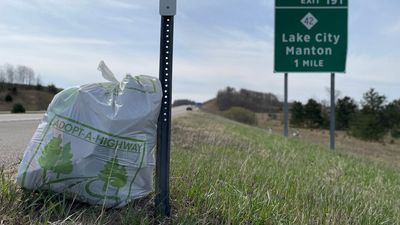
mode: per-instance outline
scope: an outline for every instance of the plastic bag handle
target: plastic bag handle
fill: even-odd
[[[98,68],[99,71],[101,71],[103,78],[111,82],[115,83],[119,83],[119,82],[111,71],[104,62],[105,61],[100,61]]]

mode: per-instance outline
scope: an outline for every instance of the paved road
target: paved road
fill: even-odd
[[[0,114],[0,166],[4,165],[6,169],[14,164],[18,163],[20,158],[22,158],[25,149],[38,125],[40,121],[44,114]]]
[[[20,160],[23,156],[23,153],[26,147],[34,133],[44,114],[42,113],[30,114],[0,114],[0,167],[5,165],[6,169],[11,168],[15,168],[15,166]],[[186,106],[181,106],[179,107],[173,107],[172,113],[174,117],[182,115],[186,112]]]
[[[188,106],[179,106],[177,107],[173,107],[172,110],[172,116],[175,117],[180,116],[188,112],[186,109]],[[193,109],[196,107],[192,107]]]

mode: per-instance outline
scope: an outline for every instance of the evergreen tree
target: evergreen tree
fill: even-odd
[[[120,188],[126,185],[127,181],[127,174],[124,166],[120,165],[119,166],[118,159],[115,157],[111,159],[105,164],[103,171],[100,171],[99,178],[104,182],[103,189],[104,193],[106,191],[108,184],[112,184],[110,185],[117,188],[116,195],[118,195],[119,189]]]
[[[300,102],[295,101],[292,105],[290,111],[291,116],[290,119],[290,124],[293,126],[298,126],[296,127],[302,126],[304,125],[305,119],[304,105]]]
[[[396,100],[395,100],[387,105],[385,109],[385,120],[387,121],[388,127],[390,130],[392,137],[396,138],[400,138],[400,99]]]
[[[329,129],[330,127],[330,106],[329,108],[327,107],[322,106],[321,114],[322,122],[320,127],[324,129]]]
[[[321,108],[322,108],[321,104],[320,104],[313,99],[309,99],[307,103],[304,108],[305,116],[305,120],[307,127],[313,128],[317,128],[321,127],[322,123],[323,123],[323,119],[321,115]]]
[[[386,101],[386,97],[384,95],[380,95],[375,89],[371,88],[368,92],[364,93],[363,97],[362,106],[362,111],[365,113],[382,113],[384,109],[385,105],[384,105]]]
[[[72,161],[71,145],[72,144],[68,143],[64,145],[61,150],[59,159],[56,163],[53,170],[57,175],[57,179],[58,178],[60,174],[67,174],[71,173],[73,168]]]
[[[373,89],[371,89],[363,95],[362,108],[356,115],[352,121],[351,128],[351,132],[355,137],[366,140],[375,141],[379,141],[383,139],[388,130],[388,124],[385,118],[384,112],[385,106],[386,97],[383,95],[381,95]]]
[[[353,99],[347,96],[344,97],[338,100],[336,106],[336,128],[340,130],[349,129],[351,119],[353,118],[357,111],[357,105]]]
[[[53,137],[49,142],[44,148],[41,156],[38,161],[39,161],[39,165],[43,168],[43,179],[45,183],[45,180],[47,171],[51,171],[57,174],[58,179],[60,174],[67,174],[71,173],[73,168],[72,163],[72,156],[70,143],[66,144],[62,147],[61,144],[62,140],[61,137]]]

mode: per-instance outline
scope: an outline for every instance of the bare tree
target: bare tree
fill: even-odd
[[[42,85],[42,81],[41,76],[39,73],[36,77],[36,85]]]
[[[22,65],[18,65],[16,69],[16,83],[31,85],[34,83],[35,78],[35,74],[33,69],[27,66]]]
[[[33,69],[29,67],[27,67],[26,76],[26,84],[31,85],[33,85],[35,80],[35,73]]]
[[[5,64],[4,66],[7,80],[8,83],[13,83],[15,78],[15,73],[14,66],[13,66],[9,64]]]
[[[0,83],[5,83],[6,79],[6,72],[4,71],[2,67],[0,67]]]
[[[15,70],[16,73],[14,82],[17,83],[23,84],[25,83],[26,75],[26,67],[22,65],[18,65]]]
[[[342,96],[342,92],[339,90],[335,89],[335,94],[334,92],[335,101],[336,101]],[[331,93],[331,88],[329,87],[325,87],[325,89],[328,99],[330,99]]]
[[[15,68],[15,73],[14,82],[16,83],[23,84],[25,79],[25,66],[19,65]]]
[[[5,91],[6,85],[6,74],[2,67],[0,67],[0,90],[1,92],[4,88]]]

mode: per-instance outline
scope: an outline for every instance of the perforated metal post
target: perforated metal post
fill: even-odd
[[[172,78],[173,52],[173,40],[174,18],[176,11],[176,1],[172,0],[160,0],[160,13],[162,16],[161,21],[160,64],[159,79],[160,79],[163,91],[163,95],[161,109],[158,123],[156,165],[156,182],[155,187],[156,191],[155,204],[158,212],[166,216],[170,216],[169,187],[170,155],[171,106]]]
[[[288,73],[285,73],[284,76],[284,136],[287,137],[288,137],[288,127],[289,125],[288,116],[289,118],[288,113]]]
[[[330,118],[331,116],[330,123],[330,148],[331,150],[335,150],[335,135],[336,119],[335,114],[336,112],[335,107],[336,109],[335,98],[335,73],[331,73],[331,101]]]

